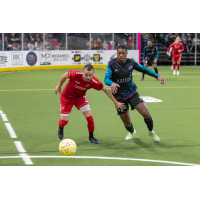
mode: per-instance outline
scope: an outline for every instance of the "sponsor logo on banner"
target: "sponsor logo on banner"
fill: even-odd
[[[49,51],[50,52],[44,51],[46,52],[40,52],[40,65],[51,65],[51,52]]]
[[[81,55],[79,54],[74,54],[74,57],[72,58],[74,61],[75,62],[81,62]]]
[[[7,58],[6,53],[0,53],[0,67],[6,66],[8,57]]]
[[[23,65],[23,53],[21,52],[11,52],[11,64],[15,66]]]
[[[62,53],[58,54],[59,53],[55,54],[52,54],[52,61],[68,61],[69,59],[69,54],[60,54]]]
[[[89,54],[85,54],[83,57],[83,64],[92,64],[90,55]]]
[[[98,50],[95,52],[100,53],[104,53],[104,51],[102,50]]]
[[[101,54],[93,54],[93,58],[94,64],[103,64],[103,62],[99,62],[103,59],[100,55]]]
[[[33,52],[29,52],[26,57],[26,59],[27,63],[31,66],[34,66],[36,64],[37,60],[37,55]]]
[[[82,53],[82,51],[73,51],[70,53]]]

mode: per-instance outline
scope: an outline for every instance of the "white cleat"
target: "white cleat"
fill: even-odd
[[[172,70],[173,68],[173,64],[171,68]]]
[[[177,75],[179,75],[179,71],[177,71]]]
[[[159,143],[160,141],[160,139],[153,130],[151,131],[149,131],[149,137],[150,135],[153,139],[155,143]]]
[[[176,75],[176,70],[174,70],[173,73],[173,75]]]
[[[125,139],[125,141],[131,141],[133,138],[138,137],[138,133],[136,136],[136,132],[135,128],[133,133],[131,133],[129,132]]]

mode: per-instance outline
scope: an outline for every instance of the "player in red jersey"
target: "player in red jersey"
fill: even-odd
[[[172,43],[169,47],[167,51],[167,55],[169,55],[170,48],[172,47],[173,49],[172,59],[173,63],[173,70],[174,68],[173,75],[175,75],[176,73],[176,65],[177,63],[177,75],[179,75],[180,64],[181,58],[181,52],[184,51],[184,47],[182,43],[180,43],[180,37],[177,37],[174,43]]]
[[[61,118],[59,121],[58,137],[63,140],[64,135],[63,131],[64,127],[68,123],[69,115],[73,106],[74,105],[77,109],[81,111],[86,118],[87,122],[88,122],[89,138],[89,142],[91,142],[98,145],[99,141],[98,140],[94,138],[93,134],[94,130],[94,122],[88,102],[86,96],[86,91],[93,88],[93,89],[101,91],[101,90],[105,92],[108,97],[114,102],[115,106],[118,110],[123,110],[124,108],[124,104],[117,101],[109,90],[109,89],[104,86],[94,75],[93,77],[94,71],[93,66],[89,64],[84,67],[83,71],[77,70],[71,70],[63,75],[59,83],[56,87],[55,90],[55,94],[59,93],[60,95],[61,92],[60,100],[60,108]],[[70,79],[63,90],[61,91],[61,87],[67,78]]]

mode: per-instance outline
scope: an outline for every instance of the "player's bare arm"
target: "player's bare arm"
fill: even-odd
[[[68,73],[68,72],[64,74],[63,74],[58,84],[55,89],[55,93],[57,96],[58,91],[60,95],[61,91],[61,88],[62,84],[66,81]]]
[[[114,103],[117,110],[124,110],[124,103],[121,103],[116,100],[112,94],[109,89],[104,86],[102,90],[106,93],[106,94],[113,102]]]
[[[166,83],[165,79],[160,76],[159,75],[158,80],[162,81],[161,82],[161,86],[162,85],[164,84],[165,86],[165,81]]]

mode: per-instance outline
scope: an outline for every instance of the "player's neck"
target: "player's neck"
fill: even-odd
[[[120,61],[117,59],[120,64],[121,64],[125,63],[127,59],[126,59],[122,61]]]

